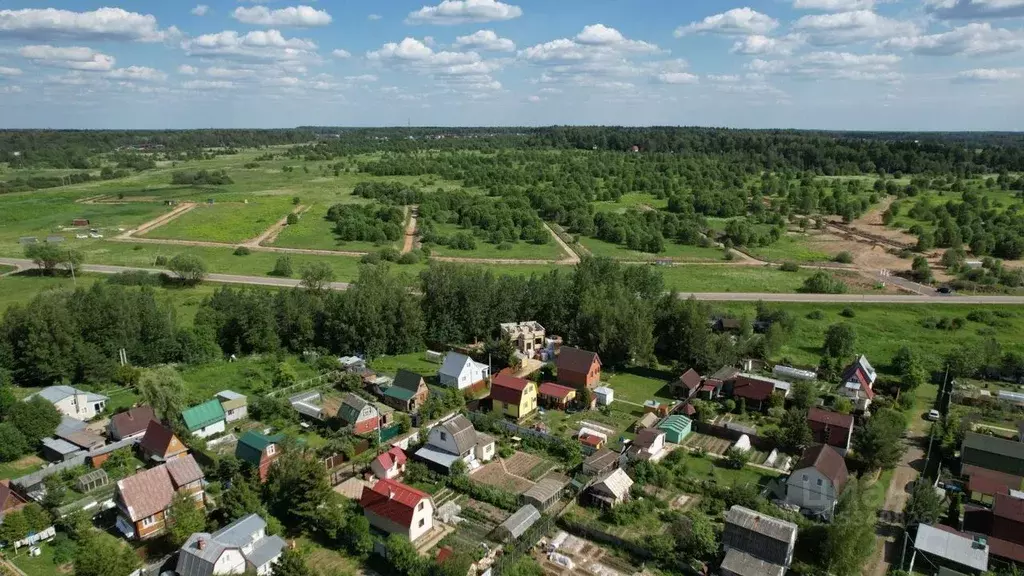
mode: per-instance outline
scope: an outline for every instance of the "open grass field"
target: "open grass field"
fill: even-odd
[[[789,261],[801,263],[808,262],[824,262],[830,259],[829,254],[813,241],[814,235],[794,232],[783,236],[776,242],[769,246],[748,248],[745,252],[761,260],[776,262]]]
[[[257,198],[245,203],[216,203],[212,205],[201,204],[192,210],[145,234],[144,237],[155,238],[208,241],[232,243],[246,241],[257,236],[289,213],[293,207],[289,198],[283,197],[266,196]]]
[[[934,305],[828,304],[774,303],[770,307],[788,310],[798,319],[795,332],[783,346],[775,360],[788,360],[795,364],[816,365],[820,359],[825,332],[831,324],[844,322],[854,327],[858,337],[855,348],[858,354],[866,354],[877,369],[884,371],[895,353],[901,346],[907,345],[918,351],[926,361],[926,366],[937,370],[941,364],[943,355],[955,348],[980,344],[989,338],[994,338],[1001,346],[1003,351],[1024,352],[1024,344],[1018,338],[1024,328],[1024,310],[1014,307]],[[964,318],[973,310],[1001,311],[1013,315],[1005,319],[1007,326],[994,328],[968,320],[961,330],[951,331],[924,328],[923,320],[934,318]],[[754,316],[754,303],[715,303],[715,309]],[[816,320],[807,317],[814,311],[821,311],[823,318]],[[841,316],[840,312],[848,308],[855,314],[852,318]]]
[[[614,244],[592,237],[580,237],[580,244],[595,256],[633,262],[654,261],[661,259],[669,259],[686,262],[720,262],[724,260],[724,252],[718,248],[704,248],[697,246],[678,244],[672,241],[665,241],[665,251],[655,254],[630,250],[624,246]]]
[[[615,401],[627,402],[642,405],[646,400],[655,399],[661,401],[671,402],[672,398],[668,395],[668,382],[675,378],[671,373],[648,369],[637,368],[629,371],[614,373],[603,373],[602,382],[612,388],[615,392]]]
[[[185,368],[183,374],[193,404],[208,400],[218,392],[224,390],[231,390],[248,395],[256,391],[266,392],[273,388],[271,381],[273,371],[278,362],[276,358],[268,356],[264,358],[254,357],[244,357],[234,362],[222,361]],[[283,361],[295,371],[299,383],[316,375],[316,371],[307,364],[300,362],[294,357],[288,357]]]
[[[357,252],[373,252],[388,246],[401,249],[402,245],[402,240],[391,243],[381,244],[366,242],[341,242],[335,233],[335,223],[326,219],[329,206],[319,204],[314,206],[301,216],[297,224],[286,226],[272,244],[273,246],[293,248],[348,251]]]
[[[502,250],[496,245],[477,238],[475,250],[461,250],[439,245],[430,245],[432,255],[465,258],[490,259],[560,260],[568,256],[552,238],[548,243],[540,245],[519,241],[510,244],[510,250]],[[469,231],[455,224],[440,224],[435,223],[434,227],[438,233],[449,237],[460,232]]]
[[[660,199],[651,194],[641,193],[629,193],[623,195],[616,201],[594,202],[594,208],[596,212],[609,212],[622,213],[631,208],[648,209],[665,209],[668,205],[668,199]]]
[[[810,269],[802,269],[796,272],[783,272],[776,267],[758,266],[701,265],[695,264],[658,268],[664,277],[666,289],[684,292],[734,292],[783,293],[796,292],[814,271]]]
[[[31,454],[14,461],[0,463],[0,479],[8,479],[17,478],[33,472],[42,468],[45,462],[37,455]]]

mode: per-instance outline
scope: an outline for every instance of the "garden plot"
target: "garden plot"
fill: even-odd
[[[505,468],[504,462],[500,458],[483,466],[475,471],[472,475],[473,480],[511,492],[521,494],[532,488],[535,483],[527,478],[511,474]]]
[[[517,452],[511,457],[504,460],[505,469],[509,474],[527,479],[531,481],[536,481],[549,472],[557,467],[555,463],[536,455],[524,452]]]
[[[561,532],[551,542],[559,542],[556,552],[570,558],[574,564],[573,570],[549,560],[546,550],[542,549],[535,549],[534,553],[535,557],[547,575],[556,576],[575,574],[581,574],[599,576],[623,576],[635,573],[636,569],[627,561],[612,555],[604,548],[588,540]]]
[[[461,509],[455,532],[450,535],[456,548],[471,549],[478,549],[482,543],[488,541],[495,542],[489,537],[493,532],[510,514],[488,504],[474,500],[466,495],[460,495],[453,500]]]
[[[733,443],[728,440],[694,432],[689,435],[684,441],[683,446],[691,450],[698,451],[702,450],[710,454],[723,455]]]

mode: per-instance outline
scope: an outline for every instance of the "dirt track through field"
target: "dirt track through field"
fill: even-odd
[[[131,238],[136,235],[144,234],[162,226],[190,211],[196,207],[197,203],[182,203],[171,211],[145,223],[133,230],[129,230],[119,235],[114,239],[121,240],[125,240]]]
[[[256,237],[245,242],[243,245],[250,248],[257,248],[264,244],[271,244],[275,241],[277,237],[287,224],[288,215],[280,220]],[[309,210],[311,206],[298,205],[291,213],[299,215]]]
[[[404,244],[402,250],[402,255],[410,252],[414,249],[416,242],[416,236],[418,212],[418,206],[409,206],[409,219],[405,231]]]
[[[924,434],[911,428],[905,441],[907,449],[899,465],[894,469],[892,478],[885,497],[876,531],[876,545],[874,557],[862,573],[868,576],[885,576],[894,562],[898,563],[903,543],[895,539],[902,531],[897,524],[901,521],[903,510],[909,498],[908,485],[916,479],[919,474],[918,468],[924,465],[924,453],[919,444]]]

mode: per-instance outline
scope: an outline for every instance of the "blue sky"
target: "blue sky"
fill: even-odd
[[[878,130],[1024,130],[1024,0],[379,0],[372,2],[329,0],[7,0],[0,4],[0,127],[107,128],[286,127],[301,125],[454,125],[649,124]]]

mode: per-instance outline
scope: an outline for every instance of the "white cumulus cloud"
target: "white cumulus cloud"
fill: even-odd
[[[694,74],[683,72],[667,72],[656,75],[656,78],[659,82],[667,84],[699,84],[699,77]]]
[[[492,30],[480,30],[470,35],[456,37],[455,46],[461,48],[478,49],[487,51],[508,52],[514,51],[516,47],[514,42],[509,39],[500,37]]]
[[[480,23],[510,20],[521,16],[523,12],[520,7],[504,3],[497,0],[443,0],[438,6],[426,6],[409,14],[406,21],[410,24],[426,24],[453,25],[473,22]]]
[[[952,20],[963,20],[997,18],[1011,18],[1024,17],[1024,0],[926,0],[926,10],[943,19]]]
[[[236,20],[247,24],[268,27],[320,27],[329,25],[332,21],[330,14],[323,10],[318,10],[309,6],[302,5],[271,10],[263,6],[243,7],[236,8],[232,15]]]
[[[177,70],[179,74],[186,75],[195,75],[198,73],[198,69],[192,66],[188,65],[180,65]]]
[[[243,34],[230,30],[201,36],[183,41],[181,46],[189,56],[217,57],[230,59],[290,61],[307,59],[315,57],[316,44],[309,40],[297,38],[286,38],[277,30],[272,29],[265,31],[253,31]]]
[[[656,52],[660,49],[655,45],[647,42],[627,39],[617,30],[599,23],[586,26],[575,38],[576,42],[584,45],[608,47],[631,52]]]
[[[4,76],[8,77],[21,75],[23,72],[21,69],[17,68],[0,66],[0,76]]]
[[[159,70],[150,67],[138,66],[129,66],[131,67],[116,69],[112,70],[106,74],[107,78],[122,80],[154,82],[161,82],[167,79],[167,74]]]
[[[336,49],[332,51],[332,56],[339,59],[347,59],[351,57],[351,53],[343,49]]]
[[[1001,28],[994,28],[988,23],[971,23],[946,32],[933,34],[903,36],[890,39],[880,45],[885,48],[906,50],[918,55],[939,56],[961,55],[968,56],[982,56],[1020,51],[1024,48],[1024,30],[1013,30]]]
[[[977,82],[1002,82],[1020,79],[1024,77],[1020,71],[1007,69],[980,68],[978,69],[966,70],[958,73],[954,80],[958,82],[966,83]]]
[[[872,9],[876,3],[875,0],[794,0],[793,7],[797,9],[810,10],[814,10],[830,12],[839,12]]]
[[[191,14],[197,16],[205,16],[209,11],[209,5],[196,5],[191,11]]]
[[[734,54],[753,55],[789,55],[800,43],[799,39],[790,37],[778,38],[774,38],[762,35],[751,35],[735,42],[730,52]]]
[[[79,12],[50,8],[40,9],[0,10],[0,37],[5,36],[47,41],[62,39],[138,41],[143,42],[160,42],[177,36],[179,32],[173,27],[166,30],[160,30],[153,15],[130,12],[120,8],[105,7],[89,12]]]
[[[794,23],[793,28],[800,32],[806,33],[808,42],[815,45],[824,46],[839,45],[874,40],[882,40],[900,36],[915,35],[919,33],[919,29],[914,23],[885,17],[869,10],[860,10],[831,14],[803,16]]]
[[[765,35],[778,27],[779,23],[776,19],[747,7],[729,10],[677,28],[674,33],[676,37],[697,33],[712,33],[730,35]]]
[[[115,62],[115,58],[98,52],[88,47],[57,47],[49,45],[34,45],[21,47],[18,52],[21,56],[32,61],[38,65],[84,71],[108,71],[113,69]]]

